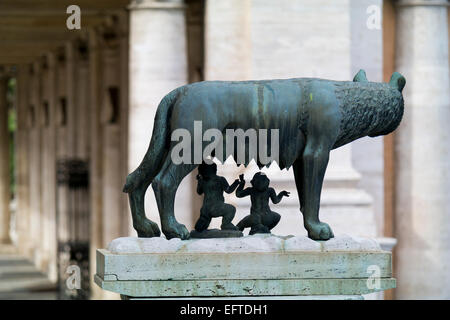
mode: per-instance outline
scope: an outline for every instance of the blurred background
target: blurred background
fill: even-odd
[[[137,235],[131,226],[127,195],[121,192],[126,175],[138,166],[149,144],[157,104],[170,90],[187,83],[205,80],[237,80],[306,77],[349,80],[362,68],[370,81],[388,81],[394,71],[402,72],[407,81],[404,91],[405,113],[401,124],[394,134],[382,137],[361,139],[332,152],[321,200],[321,219],[331,225],[335,233],[376,238],[385,250],[392,250],[397,289],[370,296],[376,299],[450,299],[450,163],[449,2],[441,0],[132,0],[0,0],[0,299],[106,299],[118,297],[99,289],[92,281],[95,270],[95,249],[106,247],[113,238]],[[292,170],[280,171],[276,164],[264,169],[276,191],[291,190],[291,196],[275,208],[283,217],[272,233],[305,235]],[[199,214],[202,199],[195,192],[195,171],[184,180],[177,194],[175,210],[179,221],[191,229]],[[219,173],[232,182],[242,172],[248,181],[258,169],[251,165],[246,168],[227,163],[219,167]],[[231,195],[225,200],[237,207],[236,222],[249,212],[249,202]],[[160,223],[153,194],[150,188],[145,201],[148,218]],[[66,280],[74,274],[71,266],[77,266],[81,277],[80,290],[67,287]]]

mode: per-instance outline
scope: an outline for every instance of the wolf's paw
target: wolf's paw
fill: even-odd
[[[133,226],[136,231],[137,231],[138,237],[148,238],[155,237],[159,237],[161,233],[159,228],[157,224],[154,222],[146,218],[143,219],[138,221],[133,225]]]
[[[163,232],[167,239],[178,238],[183,239],[181,240],[186,240],[190,238],[190,234],[185,225],[179,223],[175,221],[171,221],[171,223],[166,224],[168,225],[163,226]]]
[[[329,240],[329,239],[334,237],[333,231],[332,231],[330,227],[327,223],[320,222],[318,223],[314,223],[306,225],[305,226],[305,227],[308,232],[308,237],[314,240]]]

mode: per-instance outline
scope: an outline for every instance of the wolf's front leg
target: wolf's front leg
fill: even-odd
[[[327,240],[335,236],[328,224],[324,223],[319,220],[319,212],[321,191],[324,177],[329,157],[329,151],[321,148],[311,148],[307,146],[302,156],[294,163],[294,172],[297,189],[299,196],[302,202],[301,205],[303,215],[304,225],[308,233],[308,237],[314,240]]]

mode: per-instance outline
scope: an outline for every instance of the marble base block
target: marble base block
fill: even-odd
[[[94,281],[105,290],[113,291],[130,298],[137,297],[145,298],[196,297],[267,297],[348,296],[358,296],[395,287],[396,281],[392,276],[391,253],[382,250],[376,240],[342,235],[327,241],[315,241],[303,236],[280,236],[260,234],[238,238],[203,239],[188,240],[157,238],[119,238],[112,241],[106,249],[97,249],[97,273]]]

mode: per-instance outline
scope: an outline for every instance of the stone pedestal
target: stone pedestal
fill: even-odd
[[[324,242],[318,242],[302,236],[293,236],[256,235],[240,238],[187,240],[158,238],[118,238],[111,242],[107,249],[97,249],[97,271],[94,281],[103,289],[119,293],[125,298],[172,298],[219,297],[297,299],[314,298],[361,298],[362,295],[395,287],[396,280],[392,278],[391,253],[381,250],[377,242],[371,239],[343,236]]]

